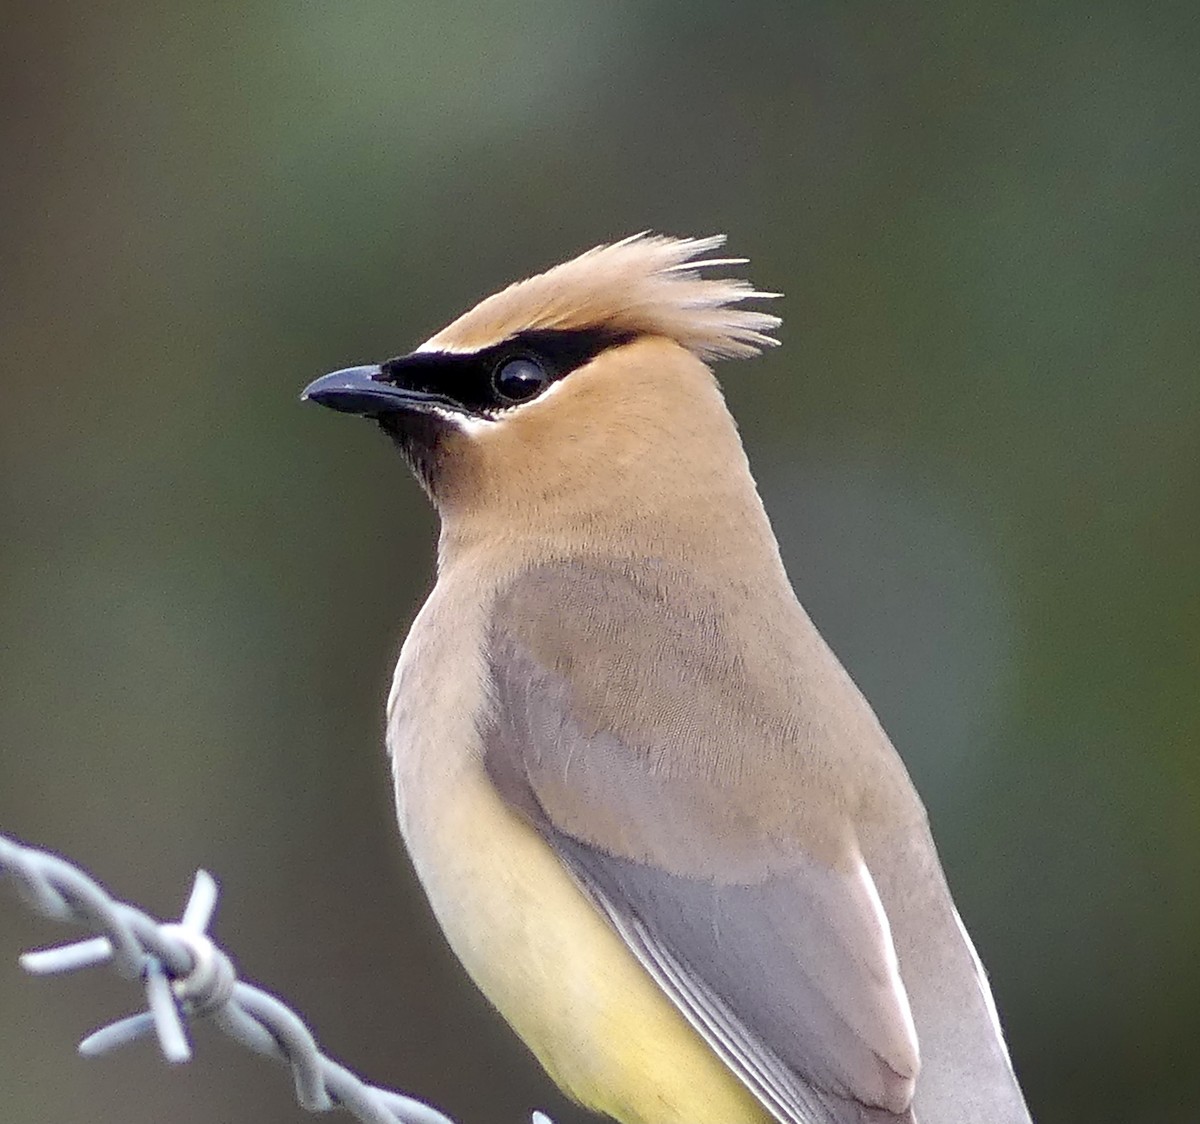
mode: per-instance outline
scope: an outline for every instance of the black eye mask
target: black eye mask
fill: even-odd
[[[463,354],[436,351],[418,352],[388,360],[381,365],[378,381],[416,392],[446,408],[486,418],[493,418],[500,412],[536,398],[550,386],[607,349],[630,341],[634,334],[602,329],[574,330],[528,330],[482,351]]]

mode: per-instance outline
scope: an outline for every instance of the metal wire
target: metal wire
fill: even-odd
[[[0,877],[7,874],[30,907],[51,919],[77,922],[104,934],[90,939],[21,956],[21,965],[32,974],[62,973],[107,962],[122,976],[144,982],[148,1010],[99,1029],[79,1043],[80,1053],[93,1057],[153,1033],[166,1060],[185,1063],[192,1056],[186,1025],[203,1017],[252,1050],[275,1058],[292,1067],[298,1103],[312,1113],[341,1107],[366,1124],[455,1124],[452,1120],[422,1102],[370,1085],[320,1052],[311,1032],[297,1014],[273,996],[238,979],[230,957],[214,944],[206,932],[217,903],[218,885],[204,870],[197,873],[188,903],[179,922],[160,923],[132,905],[115,900],[101,885],[71,863],[48,852],[30,849],[0,834]]]

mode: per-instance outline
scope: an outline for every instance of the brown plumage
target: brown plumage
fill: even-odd
[[[699,275],[718,239],[681,240],[642,235],[591,252],[489,297],[407,357],[325,376],[308,390],[317,401],[377,418],[421,476],[442,515],[438,582],[405,643],[388,706],[400,826],[436,914],[468,970],[568,1093],[627,1124],[909,1124],[1028,1124],[984,980],[946,889],[920,802],[874,714],[818,634],[791,589],[732,420],[705,359],[749,355],[770,343],[776,317],[736,306],[757,294],[747,283]]]
[[[778,294],[760,292],[739,278],[703,278],[700,270],[744,263],[745,258],[706,259],[701,256],[723,245],[724,236],[679,239],[641,233],[609,245],[598,246],[543,273],[515,283],[484,300],[436,334],[419,349],[427,351],[476,351],[529,329],[577,330],[597,327],[670,339],[703,359],[749,357],[778,342],[768,334],[781,324],[778,317],[762,312],[734,307],[742,301],[769,298]]]

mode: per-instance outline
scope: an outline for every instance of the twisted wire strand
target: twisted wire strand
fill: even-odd
[[[370,1085],[322,1053],[302,1019],[279,999],[238,979],[230,957],[214,944],[206,932],[218,900],[217,882],[203,870],[197,873],[187,905],[179,922],[160,922],[130,904],[116,900],[101,885],[67,860],[0,835],[0,877],[7,875],[30,908],[54,920],[77,922],[104,935],[21,956],[22,967],[34,974],[62,973],[107,962],[124,978],[143,980],[148,1010],[102,1027],[79,1043],[80,1053],[93,1057],[153,1033],[166,1060],[177,1063],[191,1060],[187,1024],[203,1017],[249,1049],[284,1062],[292,1068],[298,1104],[311,1113],[343,1108],[365,1124],[455,1124],[451,1119],[418,1100]]]

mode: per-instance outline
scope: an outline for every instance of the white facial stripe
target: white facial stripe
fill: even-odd
[[[517,404],[504,412],[513,412],[528,407],[533,407],[548,400],[561,391],[566,384],[570,375],[555,379],[538,395],[526,402]]]
[[[450,344],[440,343],[430,340],[423,343],[415,349],[414,354],[423,353],[440,353],[456,355],[465,355],[476,354],[505,341],[502,339],[498,339],[490,343],[479,346],[461,346]]]
[[[463,432],[470,436],[475,436],[485,432],[499,424],[497,420],[484,418],[468,415],[459,415],[456,419],[456,423]]]
[[[485,431],[499,423],[497,420],[477,416],[454,410],[434,404],[430,404],[427,409],[436,416],[448,422],[469,436],[473,436]]]

